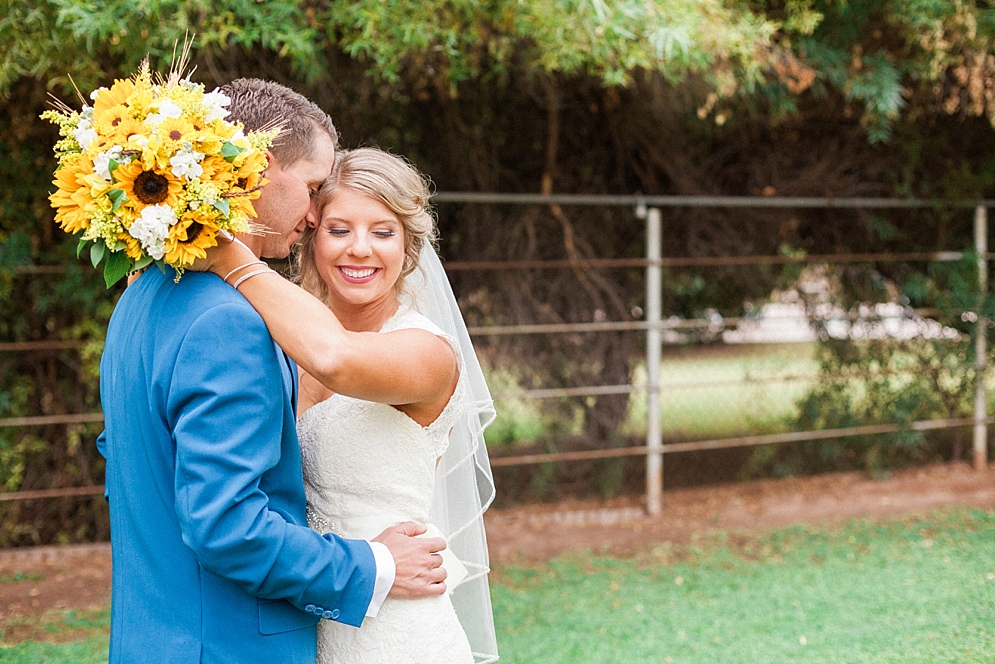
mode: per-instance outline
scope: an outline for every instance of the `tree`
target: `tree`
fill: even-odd
[[[0,125],[10,128],[0,139],[0,340],[19,341],[74,338],[85,342],[86,354],[0,355],[0,416],[96,410],[95,361],[118,290],[104,291],[98,276],[74,261],[72,242],[53,231],[47,199],[55,131],[39,119],[48,91],[77,106],[70,75],[82,93],[131,73],[148,53],[155,68],[166,69],[177,42],[194,33],[194,77],[210,87],[240,75],[269,77],[294,86],[333,112],[347,145],[378,144],[408,156],[444,190],[707,194],[864,195],[983,196],[992,192],[993,10],[973,0],[633,0],[349,1],[53,0],[32,3],[0,0]],[[707,255],[889,248],[963,248],[968,231],[954,218],[936,214],[874,218],[856,212],[827,224],[825,212],[712,211],[675,211],[667,217],[668,255]],[[632,257],[642,255],[642,229],[628,210],[441,206],[442,253],[449,259]],[[498,279],[489,273],[453,273],[454,283],[473,322],[538,322],[633,319],[641,302],[642,274],[632,269],[602,272],[544,271]],[[537,386],[625,382],[639,350],[635,335],[494,342],[481,348],[494,362],[541,368],[522,378]],[[26,433],[0,428],[0,480],[8,490],[99,482],[100,462],[88,441],[97,431],[54,428]],[[665,308],[688,317],[709,307],[732,314],[788,277],[775,269],[733,268],[714,271],[682,270],[668,274]],[[101,536],[97,506],[84,515],[68,504],[2,507],[6,542]],[[594,403],[567,401],[553,407],[558,421],[580,421],[586,444],[622,444],[614,435],[626,410],[623,397],[600,397]],[[905,286],[932,278],[917,266],[883,275]],[[24,267],[66,265],[64,273],[28,276]],[[920,301],[930,304],[941,289],[929,287]],[[53,527],[44,510],[61,510]]]

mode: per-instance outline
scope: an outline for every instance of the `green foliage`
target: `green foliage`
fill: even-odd
[[[678,194],[884,195],[974,199],[995,193],[995,153],[990,150],[993,11],[975,0],[654,0],[513,0],[425,2],[242,0],[41,1],[0,0],[0,125],[6,128],[0,146],[0,341],[80,340],[83,349],[0,355],[0,417],[97,411],[97,363],[108,318],[121,286],[106,292],[99,274],[75,257],[76,243],[54,228],[48,201],[56,131],[39,120],[48,93],[72,97],[71,75],[83,94],[133,72],[148,53],[154,69],[164,70],[187,33],[197,33],[191,55],[196,79],[212,87],[238,76],[273,78],[298,89],[332,112],[346,145],[375,144],[409,156],[442,190]],[[866,215],[855,211],[665,210],[667,257],[863,251],[961,250],[970,244],[970,228],[950,211]],[[443,256],[452,261],[643,257],[643,229],[629,210],[443,205],[439,209]],[[644,291],[641,269],[452,273],[471,325],[637,320]],[[523,386],[533,388],[625,383],[642,354],[638,334],[482,339],[478,345],[496,368],[529,367]],[[99,426],[77,430],[59,426],[0,430],[0,482],[10,491],[101,482],[102,465],[91,444]],[[795,279],[793,267],[748,267],[668,269],[663,297],[666,314],[692,318],[710,310],[731,316]],[[841,277],[841,289],[854,302],[897,293],[919,306],[940,307],[944,324],[969,332],[959,316],[972,275],[954,268],[877,267],[872,279]],[[558,422],[558,431],[542,430],[549,449],[611,445],[629,410],[625,395],[547,401],[522,432],[509,425],[491,432],[496,438],[534,437],[535,422]],[[2,504],[0,545],[97,537],[106,532],[105,507],[97,500]],[[601,486],[614,491],[620,468],[605,468]],[[62,273],[27,273],[36,266],[66,268]]]
[[[421,78],[455,94],[459,83],[491,75],[551,73],[568,76],[591,75],[610,86],[631,84],[635,76],[654,71],[677,83],[691,74],[707,79],[720,97],[751,96],[759,83],[762,98],[781,98],[770,86],[798,95],[811,88],[821,95],[829,85],[857,108],[871,141],[885,140],[911,97],[942,104],[946,113],[964,112],[995,119],[995,106],[989,100],[994,11],[971,0],[913,0],[884,4],[871,0],[657,0],[653,2],[586,0],[400,2],[325,0],[302,7],[294,2],[144,0],[139,6],[120,0],[95,4],[75,0],[51,0],[41,3],[1,0],[0,5],[0,92],[8,92],[21,76],[46,80],[64,90],[71,74],[84,90],[133,69],[147,53],[161,66],[186,34],[194,33],[210,67],[227,52],[267,51],[285,61],[293,74],[310,83],[328,76],[335,49],[361,62],[368,72],[388,82]]]
[[[886,275],[871,268],[838,269],[834,304],[866,324],[874,325],[867,303],[898,299],[904,303],[931,311],[932,323],[920,322],[921,337],[911,339],[885,338],[875,340],[831,338],[824,321],[816,324],[821,333],[818,379],[798,404],[799,415],[794,426],[802,430],[836,429],[875,424],[907,424],[917,421],[967,418],[972,415],[977,376],[974,337],[977,317],[995,314],[995,298],[979,293],[976,253],[968,250],[960,262],[928,263],[923,271],[905,265],[891,266],[894,274]],[[907,430],[892,434],[850,437],[795,446],[758,448],[745,470],[746,474],[771,473],[778,475],[856,469],[880,472],[935,458],[963,459],[965,431],[957,429],[929,434]],[[878,220],[874,225],[883,239],[893,237],[897,229]]]

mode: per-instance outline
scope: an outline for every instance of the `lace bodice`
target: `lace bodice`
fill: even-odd
[[[426,428],[392,406],[352,398],[337,394],[305,411],[297,422],[302,453],[304,481],[309,503],[309,521],[313,528],[353,538],[372,538],[389,526],[406,520],[427,523],[435,483],[436,461],[447,449],[449,435],[459,411],[457,407],[465,392],[461,370],[456,390],[440,416]],[[410,309],[402,307],[381,329],[382,333],[401,329],[420,328],[445,337],[431,321]]]

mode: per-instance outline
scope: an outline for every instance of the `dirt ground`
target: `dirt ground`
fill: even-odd
[[[542,562],[567,551],[587,549],[626,556],[662,542],[684,543],[694,536],[719,530],[761,532],[799,523],[830,524],[853,517],[876,518],[928,512],[953,505],[995,509],[995,468],[979,473],[964,465],[939,465],[894,473],[885,479],[872,479],[858,472],[803,478],[794,478],[665,491],[663,514],[648,518],[637,500],[621,499],[606,503],[577,501],[490,511],[486,520],[492,564],[496,566]],[[52,639],[40,628],[41,618],[54,611],[105,607],[108,600],[111,576],[109,544],[0,551],[0,624],[5,632],[0,640],[9,643],[29,638]]]

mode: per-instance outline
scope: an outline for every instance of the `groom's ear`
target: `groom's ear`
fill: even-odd
[[[280,165],[276,157],[271,150],[266,150],[265,156],[267,163],[267,167],[263,171],[263,175],[271,167],[275,165]]]

